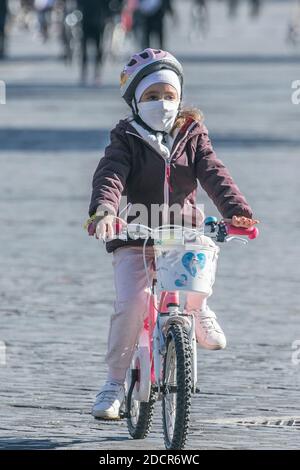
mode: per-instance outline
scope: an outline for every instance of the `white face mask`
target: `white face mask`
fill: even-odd
[[[140,118],[152,129],[156,131],[167,132],[171,130],[173,126],[178,113],[179,101],[162,100],[153,101],[139,102],[137,105],[139,113]]]

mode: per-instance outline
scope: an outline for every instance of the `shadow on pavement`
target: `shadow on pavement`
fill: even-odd
[[[70,83],[60,83],[52,82],[36,83],[32,82],[12,83],[7,82],[7,98],[8,102],[12,99],[24,100],[33,99],[47,99],[51,100],[56,97],[65,99],[75,94],[82,93],[88,96],[90,92],[94,97],[96,93],[102,94],[105,93],[112,93],[119,92],[119,85],[104,84],[100,86],[92,85],[83,85],[78,82]]]
[[[23,152],[30,151],[83,151],[102,150],[109,142],[109,129],[62,129],[50,129],[36,128],[32,129],[16,128],[5,128],[0,130],[0,153],[4,151],[14,151],[18,150]],[[270,148],[274,147],[291,148],[300,146],[300,137],[290,137],[266,135],[258,135],[254,133],[221,134],[215,133],[211,133],[211,137],[213,144],[219,147],[240,147],[259,148],[257,147]]]
[[[54,441],[50,439],[34,439],[3,437],[1,437],[0,444],[0,450],[19,450],[42,449],[47,449],[49,450],[58,448],[71,446],[75,444],[82,443],[83,441],[79,439],[66,442],[60,442]]]
[[[15,54],[9,55],[3,58],[2,58],[0,63],[21,62],[31,62],[29,63],[38,62],[47,62],[54,61],[56,62],[64,60],[56,54],[49,54],[45,53],[47,54],[21,54],[19,55]]]
[[[215,54],[211,55],[191,54],[178,55],[177,58],[180,62],[185,63],[192,63],[221,64],[236,64],[240,65],[259,64],[263,65],[290,64],[299,64],[300,58],[300,53],[296,54],[286,55],[255,55],[249,54],[237,55],[239,54],[228,55],[224,54],[220,55]]]
[[[9,55],[1,58],[0,65],[13,62],[13,63],[18,62],[59,62],[63,60],[57,55],[53,54],[23,54],[17,55],[13,54],[15,55]]]
[[[202,54],[200,52],[195,54],[177,54],[177,59],[184,63],[195,63],[199,62],[204,63],[213,63],[222,64],[226,63],[251,64],[281,64],[285,63],[289,64],[294,63],[299,63],[300,57],[300,53],[292,54],[291,55],[279,54],[224,54],[220,55],[216,54]],[[19,62],[49,62],[53,61],[58,62],[63,62],[63,58],[56,54],[19,54],[21,55],[13,54],[2,59],[0,63]]]
[[[29,151],[38,151],[42,150],[49,151],[77,151],[83,150],[87,151],[103,149],[109,142],[109,130],[101,129],[41,129],[17,129],[5,128],[0,130],[0,151],[12,151],[19,150],[24,152]]]
[[[128,440],[132,441],[132,439],[128,433],[128,436],[111,437],[103,438],[100,439],[101,443],[110,442],[117,442],[128,441]]]

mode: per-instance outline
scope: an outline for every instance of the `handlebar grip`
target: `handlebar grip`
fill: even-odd
[[[250,228],[246,228],[236,227],[230,224],[226,224],[228,235],[242,235],[246,236],[250,239],[254,239],[258,237],[259,236],[259,232],[258,228],[254,226]]]
[[[122,226],[123,227],[121,222],[118,220],[117,220],[114,225],[115,229],[115,233],[118,234],[120,234],[122,230]]]

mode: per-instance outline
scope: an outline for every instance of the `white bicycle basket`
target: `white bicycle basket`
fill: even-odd
[[[174,245],[174,241],[171,243],[155,244],[156,273],[157,273],[157,288],[164,291],[192,291],[210,295],[215,276],[216,265],[219,249],[217,246],[202,245],[189,243],[184,245],[180,244]]]

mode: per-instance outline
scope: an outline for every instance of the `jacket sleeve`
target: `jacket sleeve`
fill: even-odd
[[[131,159],[130,150],[127,143],[126,138],[114,129],[111,133],[111,143],[106,147],[104,156],[100,161],[95,171],[92,182],[92,193],[89,208],[89,216],[91,217],[96,211],[98,206],[101,205],[101,208],[111,214],[117,215],[121,197],[127,178],[131,168]]]
[[[199,136],[195,158],[196,170],[196,174],[200,184],[211,199],[221,214],[223,218],[230,218],[234,215],[252,218],[252,211],[246,200],[233,180],[229,172],[221,160],[218,159],[214,151],[207,132],[205,132]]]

